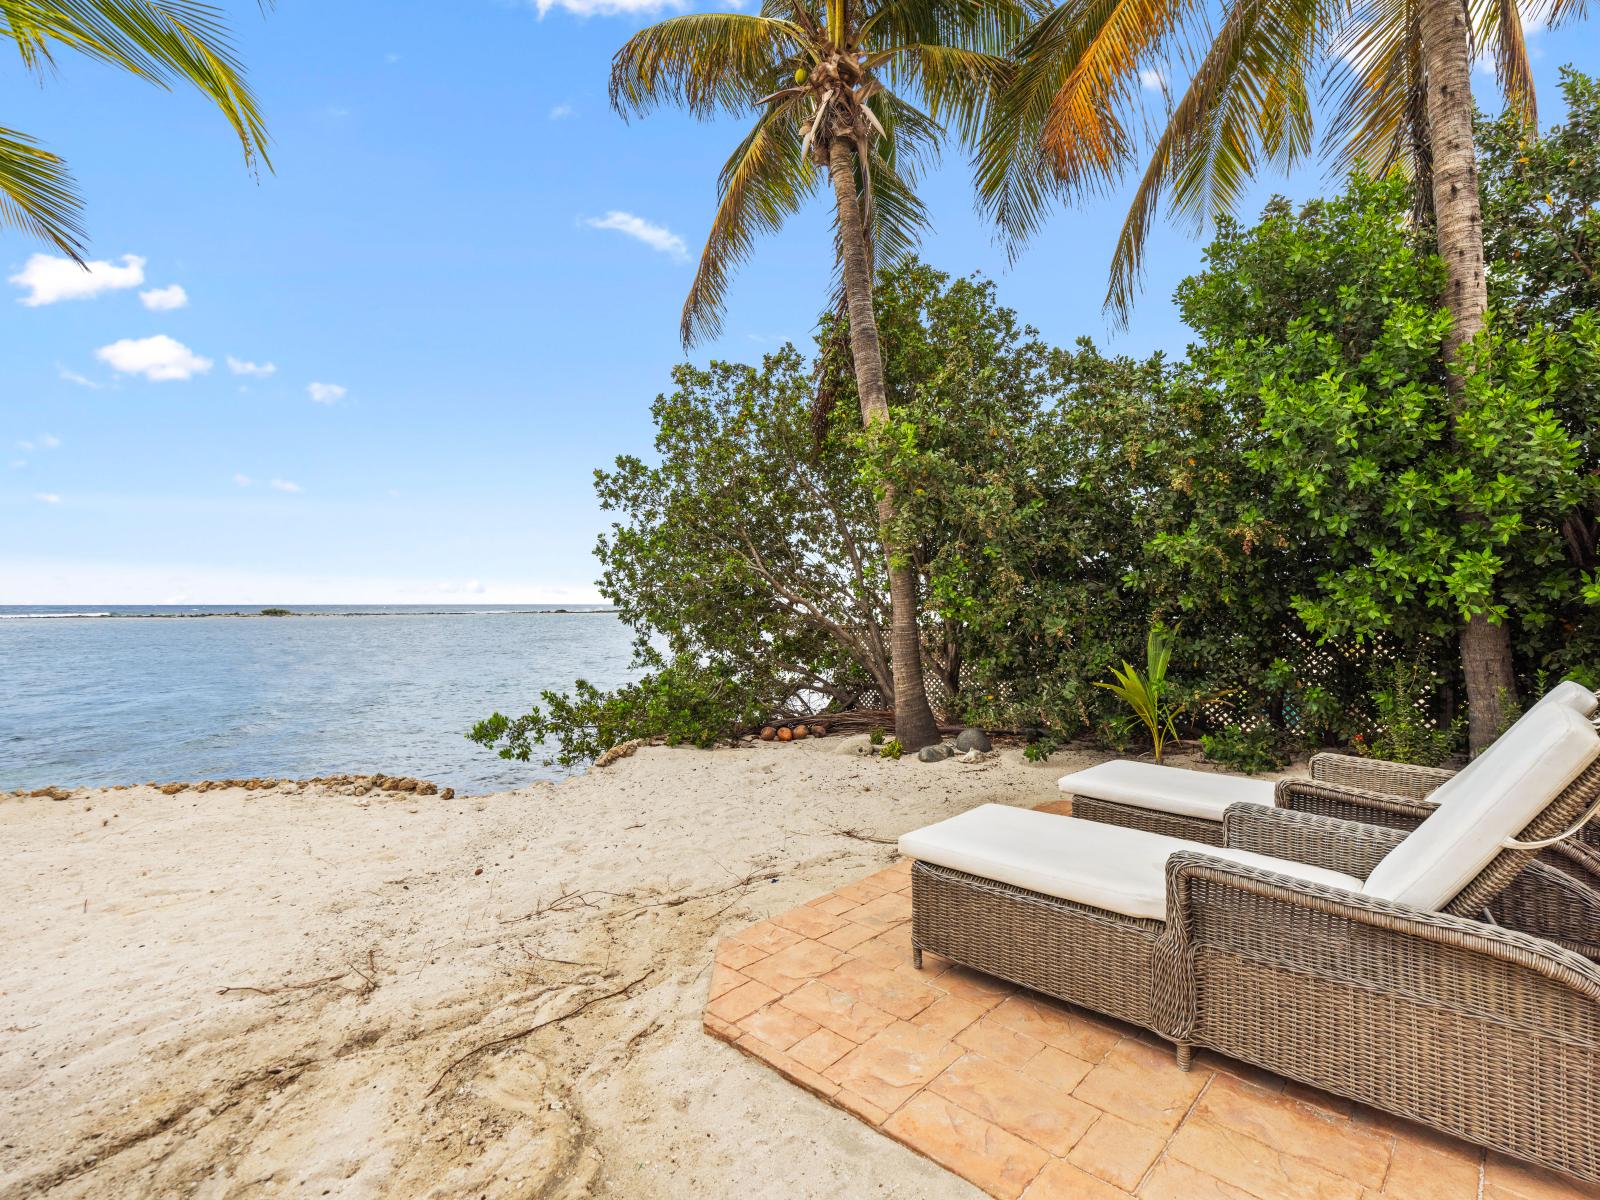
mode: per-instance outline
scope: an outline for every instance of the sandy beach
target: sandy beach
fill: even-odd
[[[0,881],[0,1088],[7,1117],[0,1157],[0,1196],[833,1197],[971,1197],[977,1190],[704,1034],[700,1023],[713,947],[718,937],[891,863],[899,833],[987,801],[1030,806],[1056,797],[1055,777],[1092,759],[1065,753],[1033,766],[1011,749],[984,763],[890,762],[842,754],[834,739],[786,746],[755,743],[711,751],[653,748],[563,783],[486,796],[345,795],[335,788],[74,791],[66,800],[0,798],[9,869]]]

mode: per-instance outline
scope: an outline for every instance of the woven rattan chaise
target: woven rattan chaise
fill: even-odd
[[[1414,833],[1247,802],[1226,810],[1221,848],[1081,819],[988,805],[903,837],[900,850],[913,859],[913,947],[919,967],[924,951],[1153,1030],[1175,1044],[1181,1066],[1202,1047],[1588,1181],[1600,1183],[1600,966],[1548,941],[1471,919],[1526,871],[1540,841],[1563,834],[1600,804],[1600,733],[1569,708],[1518,725],[1482,756],[1469,794],[1431,816]]]
[[[1074,816],[1183,838],[1211,845],[1223,845],[1222,813],[1233,803],[1256,803],[1404,830],[1414,829],[1439,806],[1432,794],[1457,776],[1454,771],[1323,752],[1310,759],[1311,778],[1284,779],[1276,783],[1130,761],[1109,762],[1062,777],[1058,786],[1072,798]],[[1534,933],[1600,960],[1600,824],[1591,824],[1574,835],[1544,850],[1537,865],[1487,907],[1491,917],[1500,924]],[[1589,718],[1600,712],[1600,696],[1568,680],[1547,693],[1530,712],[1561,704]]]

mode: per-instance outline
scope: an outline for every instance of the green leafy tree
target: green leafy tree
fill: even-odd
[[[1015,0],[824,0],[767,0],[760,13],[702,13],[671,18],[635,34],[616,55],[611,78],[611,102],[621,112],[645,113],[663,102],[677,103],[698,117],[759,115],[721,171],[717,212],[682,314],[684,344],[718,330],[725,291],[733,269],[750,254],[757,234],[776,231],[826,179],[831,186],[835,221],[834,238],[862,425],[872,431],[890,418],[879,334],[873,307],[874,265],[889,265],[916,245],[927,217],[914,189],[921,169],[938,150],[945,116],[968,138],[975,137],[986,104],[1007,66],[999,56],[1025,27],[1028,10]],[[898,739],[912,751],[939,739],[924,687],[915,567],[908,549],[885,536],[882,543],[890,594],[894,709]],[[895,524],[896,494],[888,488],[877,499],[885,534]]]
[[[1053,199],[1097,194],[1120,181],[1130,164],[1145,164],[1114,253],[1107,304],[1125,318],[1138,282],[1145,238],[1163,199],[1197,223],[1232,214],[1249,181],[1264,167],[1291,169],[1314,150],[1317,114],[1329,115],[1325,148],[1339,166],[1381,175],[1398,166],[1415,177],[1418,208],[1430,211],[1444,270],[1439,298],[1451,317],[1440,344],[1450,394],[1462,408],[1466,373],[1485,359],[1457,357],[1484,327],[1488,308],[1483,231],[1473,138],[1472,60],[1488,51],[1512,110],[1531,129],[1535,116],[1532,80],[1518,7],[1493,0],[1384,0],[1351,8],[1288,0],[1227,0],[1217,23],[1209,6],[1167,2],[1066,0],[1038,21],[1016,49],[1017,68],[991,112],[978,160],[981,201],[1015,245],[1032,234]],[[1516,681],[1509,633],[1493,604],[1464,616],[1458,634],[1475,750],[1490,741],[1515,702]],[[1154,137],[1142,139],[1137,126],[1143,85],[1153,71],[1159,80],[1174,60],[1193,65],[1183,95],[1171,99]],[[1556,25],[1583,15],[1581,4],[1556,0],[1540,14]],[[1483,525],[1489,516],[1467,507],[1456,516],[1465,525]],[[1319,103],[1315,84],[1320,74],[1332,103]],[[1453,436],[1457,411],[1446,412],[1446,435]]]
[[[220,9],[202,0],[0,0],[0,38],[12,42],[26,70],[42,83],[53,75],[61,52],[71,52],[117,67],[165,89],[184,84],[197,90],[221,111],[241,143],[247,163],[266,162],[267,136],[262,116],[232,47],[228,27]],[[81,262],[87,237],[82,222],[82,200],[64,161],[25,133],[0,126],[0,227],[7,226],[49,243]]]
[[[1462,351],[1471,370],[1452,394],[1441,351],[1450,335],[1450,315],[1434,302],[1446,272],[1404,219],[1410,197],[1403,179],[1354,180],[1347,195],[1294,212],[1280,202],[1250,231],[1227,223],[1207,254],[1207,270],[1178,289],[1184,316],[1201,337],[1191,356],[1196,369],[1241,404],[1261,435],[1244,456],[1267,508],[1320,563],[1315,586],[1296,595],[1292,605],[1310,629],[1325,637],[1438,643],[1475,616],[1535,632],[1560,614],[1575,614],[1593,601],[1592,586],[1562,553],[1564,520],[1590,494],[1578,440],[1560,419],[1561,399],[1591,389],[1600,349],[1595,322],[1582,315],[1563,333],[1536,324],[1520,337],[1487,330]],[[1465,509],[1481,519],[1457,520]]]

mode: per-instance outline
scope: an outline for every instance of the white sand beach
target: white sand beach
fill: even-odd
[[[1055,778],[1091,759],[1063,753],[1036,767],[1008,749],[987,763],[887,761],[842,755],[835,739],[706,751],[654,748],[564,783],[481,797],[346,795],[327,787],[164,793],[148,788],[78,791],[65,800],[0,798],[8,868],[0,882],[0,1092],[6,1117],[0,1148],[0,1196],[833,1197],[974,1197],[975,1189],[703,1033],[700,1015],[717,938],[892,862],[899,833],[987,801],[1031,806],[1057,797]]]

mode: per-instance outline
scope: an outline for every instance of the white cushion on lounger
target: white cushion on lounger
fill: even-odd
[[[1166,911],[1165,864],[1173,852],[1193,850],[1351,892],[1360,892],[1361,882],[1352,876],[1244,851],[1221,849],[1181,839],[1117,826],[989,803],[901,837],[898,848],[906,856],[1000,882],[1129,916],[1165,920]]]
[[[1427,909],[1439,909],[1451,901],[1496,855],[1506,839],[1515,837],[1600,755],[1600,734],[1574,708],[1559,703],[1537,705],[1465,768],[1429,796],[1440,807],[1379,863],[1362,889],[1369,895]]]
[[[1113,760],[1062,777],[1058,783],[1062,792],[1174,814],[1221,822],[1227,806],[1240,802],[1273,805],[1275,785],[1267,781],[1126,760]]]
[[[1553,688],[1532,707],[1537,708],[1549,704],[1560,704],[1572,708],[1582,716],[1589,717],[1600,711],[1600,696],[1573,680],[1565,680]]]

